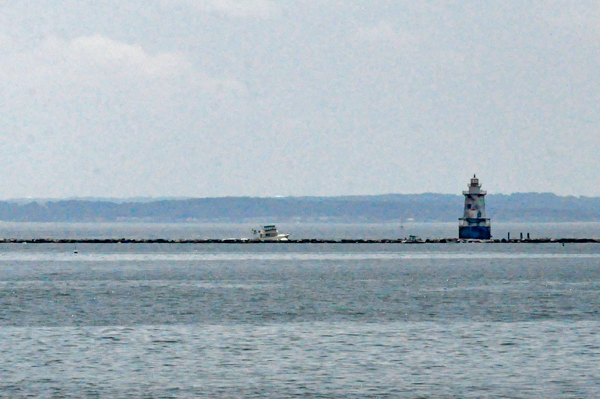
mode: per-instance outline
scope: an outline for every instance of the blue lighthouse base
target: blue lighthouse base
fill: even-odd
[[[464,239],[491,239],[491,227],[487,226],[459,226],[459,238]]]

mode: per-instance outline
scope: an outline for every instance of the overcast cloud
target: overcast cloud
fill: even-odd
[[[536,191],[570,195],[600,196],[600,5],[594,1],[547,0],[533,1],[311,1],[227,0],[85,1],[7,0],[0,4],[0,148],[3,176],[0,180],[0,197],[66,197],[335,195],[432,192],[461,193],[472,173],[478,174],[489,193]]]

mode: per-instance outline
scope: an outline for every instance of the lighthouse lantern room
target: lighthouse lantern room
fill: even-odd
[[[463,217],[459,219],[459,238],[474,239],[491,239],[491,226],[490,219],[485,216],[485,202],[484,197],[488,192],[481,190],[481,185],[478,178],[474,175],[470,182],[468,191],[463,191],[463,195],[465,196],[464,213]]]

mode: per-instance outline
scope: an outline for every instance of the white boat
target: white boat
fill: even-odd
[[[258,239],[262,241],[287,241],[290,234],[280,234],[276,229],[275,225],[264,225],[262,228],[257,230],[255,229],[252,230],[252,234]]]
[[[410,235],[408,239],[404,242],[409,243],[426,243],[419,237],[414,235]]]

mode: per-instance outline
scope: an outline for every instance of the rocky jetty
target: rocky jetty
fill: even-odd
[[[554,239],[548,238],[526,239],[461,239],[457,238],[409,239],[401,238],[389,239],[290,239],[283,241],[265,241],[244,238],[238,239],[229,238],[225,239],[155,239],[121,238],[89,239],[84,238],[70,239],[34,238],[30,239],[18,238],[0,238],[0,244],[22,244],[26,243],[37,244],[148,244],[412,244],[435,244],[458,243],[505,243],[509,244],[527,243],[531,244],[542,243],[600,243],[600,238],[562,238]]]

